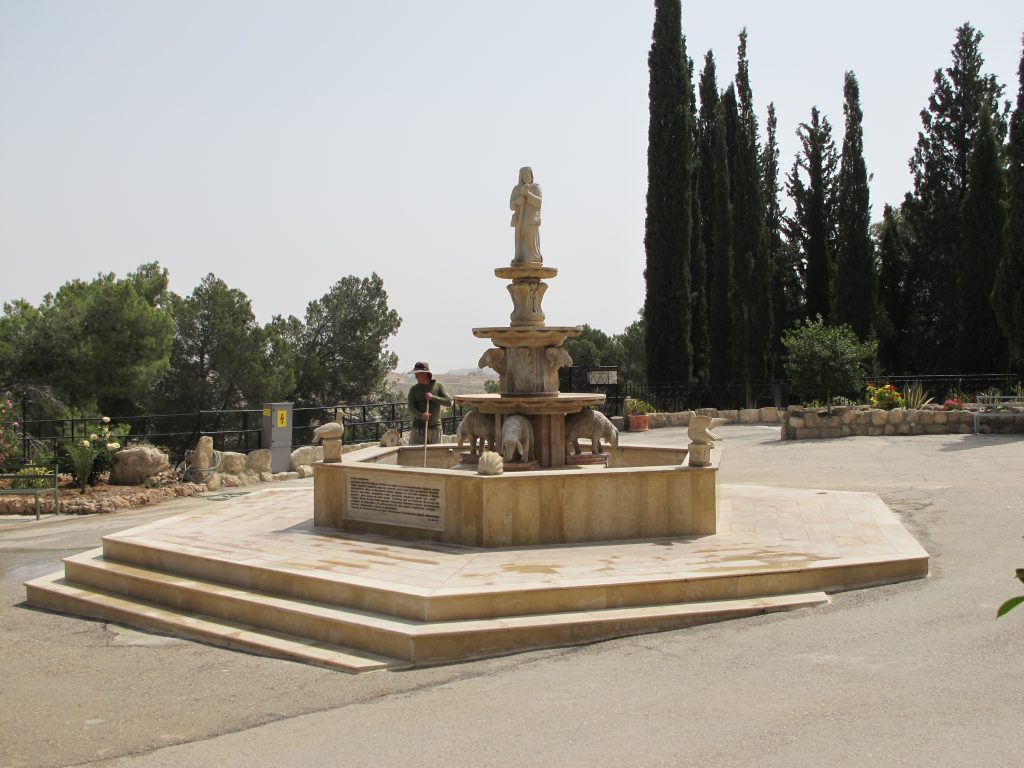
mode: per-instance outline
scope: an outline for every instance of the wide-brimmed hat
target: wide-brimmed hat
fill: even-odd
[[[414,374],[419,373],[423,373],[432,374],[429,367],[428,363],[420,361],[422,362],[416,362],[411,372]]]

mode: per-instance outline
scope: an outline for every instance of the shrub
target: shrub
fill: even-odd
[[[891,410],[897,408],[904,407],[904,399],[900,392],[892,385],[887,383],[877,387],[869,383],[867,386],[867,396],[870,407],[885,410]]]
[[[834,394],[855,393],[862,386],[865,374],[863,362],[873,357],[877,349],[877,341],[861,342],[847,325],[833,326],[827,325],[820,316],[815,320],[807,320],[802,325],[786,331],[781,340],[787,351],[785,370],[798,393],[810,398],[824,398],[830,409]]]
[[[52,471],[44,467],[30,466],[25,467],[17,472],[18,478],[11,480],[11,489],[52,488],[52,480],[45,476],[50,474]]]
[[[933,401],[934,397],[929,397],[923,386],[920,382],[913,382],[905,387],[903,395],[904,399],[904,404],[907,409],[919,409]]]
[[[12,402],[8,399],[4,398],[0,400],[0,464],[7,460],[13,453],[17,445],[18,437],[17,429],[19,425],[17,421],[9,420],[11,418]]]
[[[649,403],[643,400],[636,398],[627,398],[626,403],[626,411],[627,415],[645,415],[657,412],[655,408]]]
[[[79,486],[81,493],[85,493],[87,483],[92,471],[93,464],[98,454],[98,449],[87,439],[68,441],[63,447],[71,463],[71,474]]]
[[[90,434],[87,438],[71,440],[64,444],[63,449],[71,463],[72,475],[84,494],[86,483],[94,485],[98,482],[100,474],[109,471],[114,454],[121,449],[121,441],[131,428],[126,425],[109,426],[110,417],[102,417],[97,431]]]

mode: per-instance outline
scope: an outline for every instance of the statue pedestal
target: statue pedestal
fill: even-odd
[[[688,447],[688,462],[689,466],[698,467],[706,467],[711,465],[711,453],[712,445],[708,444],[691,442]]]
[[[538,265],[517,265],[512,267],[495,269],[495,274],[500,278],[513,280],[508,289],[513,301],[513,311],[510,317],[510,326],[515,327],[544,327],[545,316],[541,306],[544,295],[548,287],[546,283],[542,282],[542,278],[552,278],[557,275],[557,269]]]

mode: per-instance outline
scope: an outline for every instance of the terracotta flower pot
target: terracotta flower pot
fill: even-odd
[[[628,429],[632,432],[636,431],[640,432],[649,430],[649,422],[647,414],[641,415],[631,414],[627,416],[628,424]]]

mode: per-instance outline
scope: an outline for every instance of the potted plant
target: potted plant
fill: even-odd
[[[626,419],[629,431],[647,431],[649,428],[648,414],[656,412],[656,409],[647,402],[637,398],[627,398],[626,403]]]

